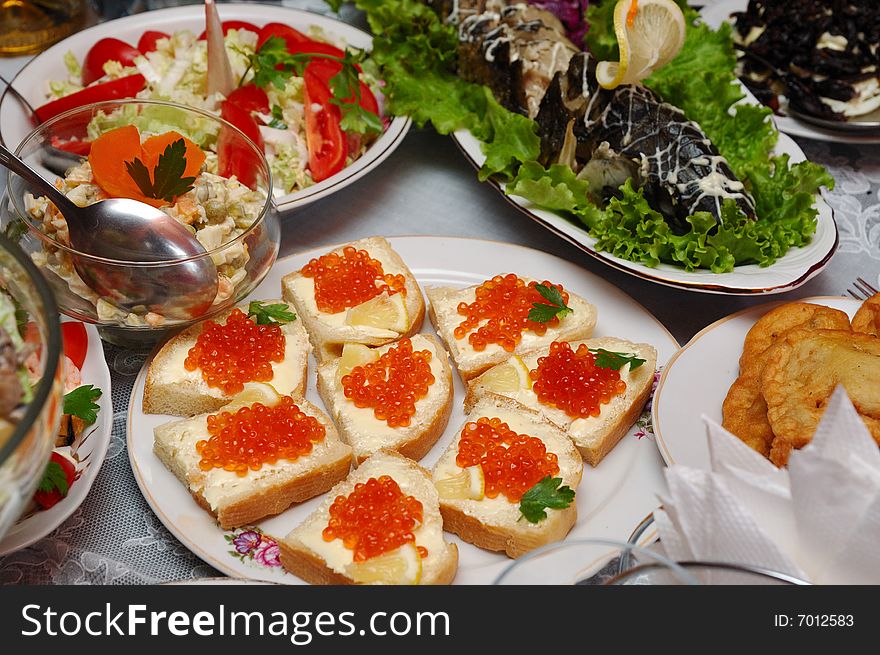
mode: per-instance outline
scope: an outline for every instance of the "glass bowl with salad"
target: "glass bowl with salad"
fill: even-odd
[[[30,502],[36,486],[43,476],[58,430],[61,416],[63,388],[62,341],[57,307],[50,288],[30,258],[11,241],[0,235],[0,539],[7,532]]]
[[[263,152],[234,125],[207,111],[159,101],[118,100],[94,104],[60,114],[37,127],[19,146],[15,153],[50,180],[78,206],[87,206],[111,197],[130,198],[153,205],[187,226],[212,260],[217,272],[217,295],[203,313],[183,318],[164,315],[162,307],[140,305],[125,297],[126,281],[139,266],[172,279],[186,260],[152,262],[103,259],[76,250],[71,243],[65,219],[49,199],[34,192],[26,181],[11,172],[8,178],[8,202],[3,204],[3,229],[19,243],[45,275],[56,296],[62,312],[78,320],[97,324],[104,338],[123,345],[150,345],[168,332],[235,306],[261,282],[277,257],[280,235],[278,215],[272,197],[272,175]],[[77,272],[84,269],[101,271],[101,277],[120,280],[113,292],[96,293]]]

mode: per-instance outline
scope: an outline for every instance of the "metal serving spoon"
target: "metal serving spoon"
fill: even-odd
[[[146,310],[174,319],[191,319],[203,314],[213,303],[219,287],[216,267],[204,248],[187,227],[159,209],[133,199],[115,198],[103,200],[86,207],[79,207],[17,156],[0,143],[0,164],[23,178],[48,197],[66,219],[72,247],[85,255],[112,261],[104,262],[74,255],[73,262],[77,272],[86,284],[106,300],[127,311]],[[143,265],[151,262],[168,262],[165,264]],[[174,260],[193,258],[183,263]]]

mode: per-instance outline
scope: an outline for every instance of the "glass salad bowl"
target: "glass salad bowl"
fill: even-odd
[[[45,470],[59,427],[62,408],[63,386],[62,345],[58,310],[50,288],[29,257],[9,240],[0,235],[0,352],[0,368],[6,369],[0,376],[1,396],[0,407],[0,540],[16,521],[28,504]],[[10,399],[9,392],[14,386],[17,393]]]
[[[200,315],[183,318],[164,317],[161,306],[122,306],[109,295],[101,295],[87,285],[76,271],[101,269],[101,279],[118,279],[120,291],[129,277],[146,273],[172,280],[191,258],[157,262],[125,261],[100,258],[76,250],[70,242],[65,221],[47,199],[34,192],[22,177],[9,173],[7,199],[0,215],[5,230],[15,238],[46,276],[62,312],[78,320],[97,324],[104,339],[125,346],[148,347],[167,333],[226,310],[243,300],[262,280],[277,258],[280,235],[278,214],[272,198],[272,176],[263,151],[234,126],[207,111],[161,101],[129,99],[95,103],[60,114],[35,128],[20,144],[15,153],[57,186],[79,206],[89,205],[111,195],[150,202],[188,226],[207,252],[194,258],[211,257],[218,273],[217,295],[209,308]],[[177,153],[171,153],[172,145],[181,145]]]

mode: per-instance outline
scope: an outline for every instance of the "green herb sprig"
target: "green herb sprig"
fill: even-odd
[[[561,319],[575,311],[566,305],[564,300],[558,288],[554,286],[550,286],[538,284],[534,287],[549,304],[539,303],[533,303],[533,307],[529,313],[528,318],[531,321],[542,323],[548,322],[555,318]]]

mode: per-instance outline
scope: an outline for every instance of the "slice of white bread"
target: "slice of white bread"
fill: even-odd
[[[519,504],[509,501],[502,493],[494,498],[485,497],[481,500],[440,498],[440,506],[445,530],[455,533],[465,541],[489,550],[505,552],[509,557],[516,558],[540,546],[563,539],[578,520],[575,501],[563,509],[546,509],[547,517],[537,523],[532,523],[522,517]],[[473,422],[480,418],[500,418],[515,432],[540,439],[548,451],[557,455],[560,472],[555,477],[562,477],[562,484],[576,490],[583,474],[583,462],[572,443],[561,429],[507,397],[496,396],[480,400],[468,415],[466,421]],[[435,482],[453,477],[463,471],[456,462],[463,426],[457,432],[451,444],[438,461],[433,471]]]
[[[345,396],[337,374],[339,359],[334,359],[318,366],[318,391],[331,416],[334,420],[344,440],[352,446],[355,461],[360,462],[381,449],[394,450],[416,461],[421,459],[437,441],[447,426],[452,407],[453,393],[452,374],[448,356],[437,338],[432,335],[417,334],[410,338],[414,351],[429,350],[433,353],[430,364],[435,381],[428,389],[427,395],[416,402],[416,411],[408,427],[390,427],[386,421],[376,419],[372,408],[360,408]],[[393,343],[375,349],[381,354],[399,344]]]
[[[572,419],[565,411],[543,404],[531,389],[521,389],[515,392],[504,392],[500,394],[516,400],[530,409],[539,413],[565,431],[588,463],[595,466],[606,456],[627,432],[639,417],[651,393],[657,365],[657,352],[650,344],[636,343],[613,337],[601,337],[582,341],[570,342],[573,351],[582,343],[591,348],[636,355],[646,362],[631,372],[628,364],[620,368],[621,377],[627,384],[626,392],[613,397],[609,403],[601,407],[600,416],[583,419]],[[464,410],[469,411],[482,397],[498,395],[498,392],[487,389],[480,376],[469,381]],[[537,368],[539,358],[548,354],[549,348],[545,347],[540,350],[524,353],[521,357],[527,368],[532,371]]]
[[[355,584],[354,580],[347,574],[346,569],[353,561],[353,551],[345,547],[341,540],[325,541],[322,534],[329,521],[329,508],[338,496],[348,496],[357,484],[366,483],[369,479],[387,475],[395,480],[404,494],[415,496],[423,505],[423,522],[413,531],[416,546],[427,548],[427,556],[421,559],[421,573],[418,583],[424,585],[450,584],[455,576],[458,564],[458,551],[456,545],[445,543],[437,493],[432,483],[429,472],[411,460],[391,451],[381,450],[365,461],[345,480],[332,489],[320,507],[282,539],[278,539],[281,553],[280,560],[285,569],[312,584]]]
[[[468,341],[470,333],[459,339],[454,336],[455,329],[465,318],[458,313],[458,305],[463,302],[470,303],[476,299],[476,285],[462,289],[447,287],[425,287],[430,306],[430,320],[449,351],[461,377],[466,382],[489,368],[504,361],[512,354],[496,344],[488,344],[484,350],[476,351]],[[591,336],[597,320],[597,309],[582,298],[568,290],[570,298],[567,305],[575,311],[561,319],[558,326],[548,328],[545,334],[541,336],[529,331],[524,332],[521,340],[513,352],[517,354],[548,346],[552,341],[583,339]],[[525,281],[530,283],[534,278],[518,276]]]
[[[339,437],[334,425],[322,411],[304,399],[299,398],[294,400],[302,412],[317,419],[326,428],[325,439],[314,444],[312,452],[295,460],[280,460],[273,464],[265,464],[258,471],[249,470],[244,477],[217,467],[205,472],[198,466],[201,457],[196,450],[196,442],[209,437],[206,414],[161,425],[154,430],[154,452],[163,463],[188,489],[198,504],[213,515],[224,530],[252,524],[266,517],[280,513],[294,503],[300,502],[324,493],[348,474],[351,463],[351,449]],[[241,403],[234,400],[222,411],[235,411],[252,402]],[[270,405],[275,404],[270,399],[262,399],[263,404]],[[252,385],[246,385],[246,394]]]
[[[187,371],[184,366],[189,350],[194,346],[206,323],[202,321],[188,328],[168,340],[159,350],[150,362],[145,384],[142,406],[144,413],[189,416],[215,411],[230,401],[231,397],[219,388],[210,386],[204,381],[201,370]],[[304,396],[306,388],[308,357],[311,348],[303,322],[298,315],[295,320],[282,324],[281,329],[285,337],[285,356],[283,361],[272,365],[274,376],[270,383],[281,395]],[[209,320],[224,324],[232,310]],[[263,304],[274,304],[283,302],[279,300],[265,300]],[[240,310],[247,314],[247,305]]]
[[[408,319],[408,326],[402,333],[375,327],[346,325],[347,310],[332,315],[319,310],[314,297],[315,281],[305,276],[299,270],[285,276],[282,280],[282,293],[285,300],[293,304],[304,323],[315,350],[316,357],[319,363],[338,356],[344,343],[359,343],[371,346],[379,346],[419,332],[424,321],[425,305],[421,290],[410,270],[384,237],[375,236],[358,240],[338,247],[328,252],[341,253],[348,246],[367,251],[372,257],[381,262],[384,272],[388,274],[403,275],[405,279],[405,303]]]

